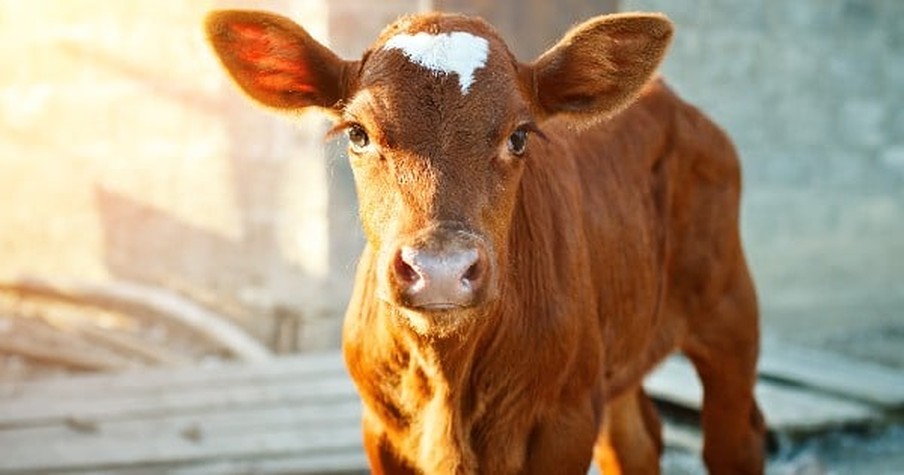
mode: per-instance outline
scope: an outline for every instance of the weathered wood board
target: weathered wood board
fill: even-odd
[[[818,389],[826,392],[876,405],[886,410],[904,409],[904,371],[852,359],[839,354],[788,344],[774,338],[764,338],[759,365],[760,376]]]
[[[364,468],[360,437],[360,403],[336,353],[325,355],[282,358],[269,363],[163,371],[154,370],[61,379],[5,386],[0,393],[0,473],[57,473],[64,472],[158,473],[165,468],[168,473],[265,473],[348,472]]]
[[[363,473],[367,470],[360,439],[360,403],[337,352],[277,358],[269,362],[177,369],[149,369],[12,384],[0,384],[0,474],[106,474]],[[810,353],[769,343],[765,347],[757,393],[771,431],[779,434],[804,435],[839,427],[873,424],[882,420],[886,411],[900,408],[899,371],[842,359],[828,368]],[[694,411],[699,409],[702,391],[689,362],[676,356],[666,361],[645,383],[654,398]],[[665,434],[667,444],[698,451],[701,441],[695,428],[667,422]],[[841,367],[848,376],[847,382],[836,373]],[[871,387],[872,381],[887,381]]]
[[[867,424],[880,420],[882,416],[881,412],[866,404],[856,401],[844,399],[805,388],[791,387],[760,379],[756,388],[756,394],[770,431],[794,435],[859,424]],[[703,393],[702,388],[690,363],[679,357],[671,357],[646,379],[645,386],[651,397],[693,410],[700,410]]]

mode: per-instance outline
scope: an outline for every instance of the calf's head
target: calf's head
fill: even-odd
[[[536,152],[535,141],[552,139],[543,135],[542,122],[559,115],[580,123],[605,118],[629,103],[654,72],[671,38],[671,24],[660,14],[622,14],[596,17],[574,28],[560,42],[530,64],[519,63],[491,27],[478,18],[439,14],[404,17],[388,27],[360,60],[342,60],[289,19],[269,13],[249,11],[218,11],[209,15],[206,26],[209,39],[226,69],[249,96],[266,106],[289,112],[316,106],[330,114],[348,137],[350,162],[354,172],[364,233],[376,257],[377,297],[400,310],[419,333],[443,332],[479,317],[497,299],[501,280],[508,276],[509,232],[524,168],[536,161],[557,159]]]

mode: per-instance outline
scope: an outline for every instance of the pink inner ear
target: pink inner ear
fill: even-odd
[[[280,93],[293,92],[312,93],[316,92],[309,69],[306,64],[298,41],[277,29],[254,23],[230,23],[230,42],[234,45],[232,51],[247,79],[255,83],[256,87],[269,91]]]

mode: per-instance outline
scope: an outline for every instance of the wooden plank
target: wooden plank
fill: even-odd
[[[881,414],[868,405],[817,393],[803,389],[789,387],[767,381],[759,381],[756,387],[756,394],[770,430],[790,434],[813,432],[818,430],[860,424],[868,424],[881,420]],[[682,357],[675,356],[667,360],[653,373],[646,380],[644,385],[651,397],[697,411],[701,408],[703,391],[695,372],[690,363]]]
[[[355,390],[350,380],[341,374],[318,378],[265,380],[252,385],[244,384],[224,387],[212,386],[193,387],[175,391],[154,391],[142,394],[113,395],[109,397],[61,399],[48,404],[47,399],[36,401],[27,398],[4,401],[0,406],[0,428],[59,423],[66,420],[93,421],[118,418],[164,416],[171,413],[216,410],[228,410],[233,407],[311,402],[354,396]]]
[[[6,324],[0,332],[0,353],[13,354],[36,360],[77,370],[124,370],[138,365],[118,354],[92,345],[78,336],[68,332],[61,332],[40,319],[15,317],[3,320]]]
[[[292,456],[277,458],[214,462],[167,470],[168,475],[234,475],[238,473],[257,474],[325,474],[364,475],[369,473],[369,466],[362,447],[357,449],[333,454],[312,454],[301,457],[297,456]]]
[[[325,374],[344,374],[344,364],[339,353],[335,351],[278,358],[266,363],[249,363],[229,362],[209,366],[176,368],[140,368],[123,372],[63,377],[34,381],[22,381],[0,386],[0,404],[13,399],[46,400],[54,401],[65,398],[93,398],[124,394],[144,394],[155,391],[177,391],[194,387],[225,387],[246,381],[250,382],[272,379],[302,378]]]
[[[309,403],[271,407],[249,407],[220,412],[214,411],[202,414],[169,414],[161,416],[102,421],[89,431],[76,431],[63,425],[23,428],[12,431],[0,431],[0,474],[27,471],[42,472],[60,470],[97,470],[127,465],[138,466],[165,466],[247,458],[266,458],[284,455],[317,454],[328,452],[351,454],[361,452],[360,425],[360,405],[356,398],[350,397],[338,402]],[[289,445],[286,440],[296,441],[297,445]]]
[[[25,454],[6,454],[0,474],[45,473],[51,471],[76,470],[91,471],[134,465],[149,464],[161,465],[160,460],[167,461],[163,465],[210,460],[226,455],[238,458],[247,457],[275,456],[281,454],[319,454],[340,452],[359,451],[359,447],[349,447],[349,442],[360,436],[360,427],[324,425],[317,430],[301,431],[297,429],[286,429],[209,438],[194,444],[164,442],[160,444],[154,439],[146,440],[144,444],[112,438],[90,440],[75,438],[63,444],[37,446]]]
[[[25,340],[9,339],[0,334],[0,354],[12,354],[47,363],[64,366],[76,370],[120,370],[130,367],[130,363],[119,357],[111,357],[107,355],[100,355],[96,352],[81,351],[72,347],[50,347]]]
[[[346,375],[339,352],[279,358],[264,364],[232,364],[215,367],[124,372],[116,375],[87,376],[28,383],[0,391],[0,473],[160,473],[211,474],[247,471],[251,473],[357,472],[364,466],[344,460],[363,461],[360,444],[360,407],[354,387]],[[757,394],[771,431],[793,435],[853,424],[868,424],[881,418],[881,414],[868,405],[766,380],[758,383]],[[703,391],[689,362],[678,357],[667,360],[644,384],[653,397],[694,410],[699,410]],[[664,433],[667,445],[699,451],[700,435],[692,429],[667,422]]]
[[[193,359],[163,346],[150,344],[145,340],[128,333],[112,329],[102,328],[94,324],[77,322],[70,325],[70,329],[87,338],[126,356],[135,357],[145,362],[173,367],[186,366],[194,363]]]
[[[228,350],[234,355],[242,360],[252,362],[269,360],[274,356],[264,345],[253,338],[229,319],[178,294],[164,289],[131,282],[119,281],[103,283],[86,283],[74,281],[28,278],[15,281],[0,281],[0,289],[23,295],[43,296],[77,302],[84,302],[100,305],[111,305],[116,308],[141,308],[192,330],[198,335]]]
[[[14,453],[29,446],[66,440],[71,438],[96,439],[100,437],[119,437],[129,439],[151,438],[163,433],[167,437],[176,435],[188,442],[195,442],[207,438],[212,434],[220,435],[231,432],[241,433],[293,427],[299,430],[312,430],[318,424],[359,424],[362,407],[357,399],[350,397],[329,401],[281,404],[272,406],[255,406],[231,408],[227,411],[212,410],[205,412],[168,414],[160,416],[139,416],[123,419],[97,419],[91,424],[73,424],[70,420],[46,425],[14,428],[0,431],[0,450]]]
[[[370,473],[363,449],[352,452],[324,453],[297,455],[269,455],[263,458],[245,457],[239,459],[192,462],[182,464],[152,465],[120,467],[109,469],[82,471],[48,472],[42,475],[158,475],[162,473],[169,475],[226,475],[249,474],[286,475],[311,474],[326,475],[365,475]]]
[[[888,410],[904,408],[904,371],[852,359],[833,353],[787,344],[773,338],[764,338],[762,352],[759,364],[759,372],[761,376],[816,388],[824,391],[881,406]]]
[[[266,469],[266,473],[298,473],[322,466],[330,471],[358,471],[362,466],[341,461],[361,459],[360,434],[360,406],[338,352],[281,359],[267,364],[229,365],[218,368],[142,371],[100,376],[78,377],[25,384],[0,401],[0,432],[0,473],[50,473],[74,469],[93,474],[104,468],[120,474],[127,465],[142,473],[159,473],[160,467],[197,467],[197,473],[211,473],[212,468],[232,459],[239,465]],[[332,456],[319,446],[312,453],[285,452],[284,439],[311,439],[311,432],[340,431],[331,443],[344,447]],[[218,447],[206,452],[195,445]],[[340,412],[327,405],[339,403]],[[262,457],[267,463],[254,463]]]
[[[134,465],[118,467],[114,469],[98,469],[71,471],[54,471],[44,472],[40,475],[159,475],[163,473],[170,475],[230,475],[243,474],[266,475],[290,475],[307,474],[330,475],[367,475],[369,471],[366,457],[362,449],[356,450],[299,455],[295,454],[268,455],[262,458],[252,457],[196,462],[172,465]]]
[[[855,426],[868,426],[881,421],[883,417],[881,413],[868,405],[806,390],[794,388],[761,380],[757,385],[756,395],[761,404],[767,426],[771,431],[790,435],[804,435],[837,428]]]

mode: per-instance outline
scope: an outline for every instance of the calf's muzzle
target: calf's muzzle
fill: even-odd
[[[472,307],[479,303],[486,293],[486,287],[490,272],[490,262],[485,248],[479,240],[474,238],[457,236],[457,239],[430,242],[420,245],[402,245],[397,250],[391,264],[390,276],[399,292],[403,304],[408,308],[425,311],[448,310]]]

